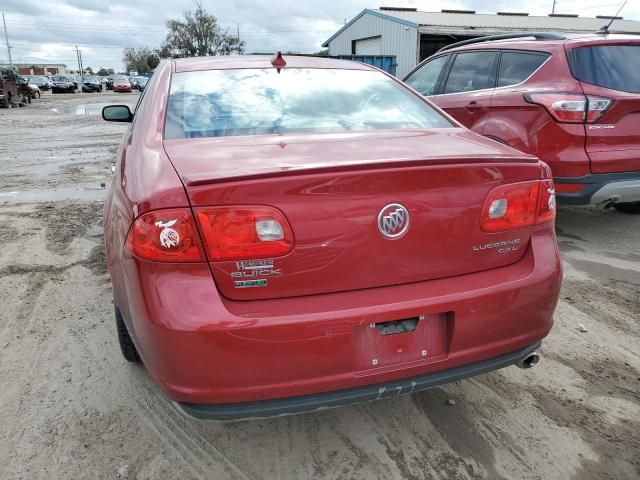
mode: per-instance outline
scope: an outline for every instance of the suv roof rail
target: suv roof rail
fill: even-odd
[[[564,40],[567,38],[559,33],[541,32],[520,32],[522,33],[503,34],[486,36],[465,40],[448,45],[445,46],[438,50],[438,53],[444,51],[466,45],[491,41],[533,37],[537,40]]]

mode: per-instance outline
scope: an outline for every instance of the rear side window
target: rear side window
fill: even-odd
[[[441,56],[426,63],[414,72],[405,82],[423,95],[427,96],[434,94],[439,76],[449,57],[447,56]]]
[[[315,69],[283,68],[279,74],[275,68],[197,71],[176,73],[172,77],[165,127],[165,139],[314,132],[326,132],[441,127],[452,127],[451,123],[421,99],[395,81],[376,71],[333,69]]]
[[[470,52],[456,54],[453,65],[448,76],[446,84],[443,93],[454,93],[493,88],[494,84],[493,79],[491,74],[496,56],[496,52]]]
[[[503,52],[501,56],[498,78],[498,87],[513,85],[523,82],[539,68],[549,56],[548,54],[523,52]]]
[[[633,93],[640,93],[640,49],[640,45],[608,45],[604,46],[584,47],[573,49],[570,54],[570,66],[572,73],[578,80],[611,89]]]

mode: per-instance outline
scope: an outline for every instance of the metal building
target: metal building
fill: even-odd
[[[571,33],[586,33],[595,32],[612,20],[611,33],[640,33],[640,21],[625,20],[621,17],[601,16],[590,18],[569,14],[555,14],[547,16],[530,16],[526,13],[502,12],[495,14],[478,14],[474,11],[464,10],[443,10],[439,12],[423,12],[413,8],[380,7],[380,9],[365,9],[328,39],[322,46],[329,49],[329,55],[350,58],[379,66],[400,77],[404,76],[418,63],[446,45],[462,40],[490,34],[529,31],[551,31]]]

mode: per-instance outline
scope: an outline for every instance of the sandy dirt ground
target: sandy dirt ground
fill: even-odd
[[[121,357],[116,338],[110,282],[105,266],[102,243],[101,212],[115,152],[124,125],[103,123],[96,113],[103,102],[136,104],[137,94],[46,95],[30,107],[0,111],[0,478],[5,479],[263,479],[485,479],[640,479],[640,216],[578,208],[561,208],[556,227],[564,259],[565,281],[553,331],[543,345],[540,365],[527,371],[513,367],[432,390],[371,403],[310,414],[227,424],[191,420],[179,414],[142,367],[126,363]]]

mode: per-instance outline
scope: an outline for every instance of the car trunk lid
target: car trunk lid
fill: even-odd
[[[166,140],[165,148],[185,186],[193,208],[231,205],[240,206],[263,205],[277,208],[284,214],[294,234],[295,246],[289,254],[277,258],[216,261],[210,263],[217,286],[223,295],[234,300],[268,299],[379,287],[453,276],[503,266],[519,260],[526,250],[532,227],[501,233],[484,233],[480,227],[481,214],[487,193],[498,185],[541,178],[538,159],[519,154],[507,147],[457,128],[431,130],[305,135],[261,136]],[[379,226],[379,216],[397,220],[396,207],[384,208],[395,203],[408,211],[408,229],[399,239],[386,238]]]

